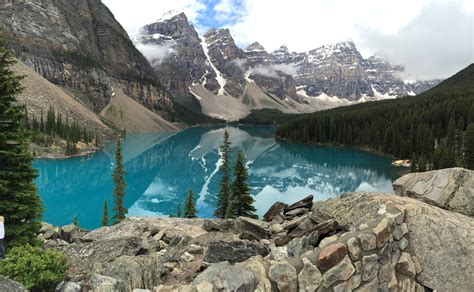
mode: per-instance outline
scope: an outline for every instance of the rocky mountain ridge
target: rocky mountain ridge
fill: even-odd
[[[173,115],[173,104],[171,96],[159,82],[154,71],[149,63],[135,47],[124,30],[105,5],[101,1],[85,0],[72,1],[64,0],[44,0],[34,1],[10,0],[0,3],[0,15],[3,32],[9,46],[21,62],[91,110],[102,119],[107,119],[102,113],[114,103],[114,98],[119,91],[124,93],[129,99],[137,103],[134,107],[145,108],[153,111],[154,115],[172,119]],[[106,122],[114,128],[121,128],[122,123],[116,124],[110,121]],[[168,129],[174,128],[165,121],[161,126]]]
[[[417,94],[436,85],[439,81],[404,81],[398,76],[404,72],[403,66],[393,65],[377,56],[364,59],[353,42],[343,42],[325,46],[303,53],[291,52],[284,46],[273,52],[267,52],[263,46],[256,41],[243,50],[237,46],[229,29],[212,29],[200,36],[184,14],[174,12],[156,22],[143,27],[140,34],[134,41],[150,61],[166,88],[178,97],[198,100],[204,113],[221,118],[232,119],[226,112],[219,108],[208,108],[209,103],[226,104],[222,107],[234,106],[238,117],[245,116],[250,110],[266,108],[276,109],[290,113],[312,112],[316,110],[358,102],[391,98]],[[219,96],[233,97],[234,100],[227,98],[215,98]]]

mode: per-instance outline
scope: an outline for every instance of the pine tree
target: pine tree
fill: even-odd
[[[464,143],[465,155],[465,164],[466,168],[474,170],[474,123],[471,123],[468,127],[465,133]]]
[[[110,221],[109,217],[108,202],[106,198],[104,201],[104,203],[102,215],[101,222],[101,226],[109,226],[109,221]]]
[[[79,227],[79,224],[77,215],[76,213],[74,217],[73,218],[73,222],[72,220],[73,225],[76,225],[74,226]]]
[[[186,198],[184,213],[184,217],[187,218],[196,218],[196,206],[194,200],[194,193],[190,190],[189,189],[187,200]]]
[[[40,199],[36,192],[34,181],[36,173],[32,166],[32,156],[28,149],[28,134],[23,127],[24,112],[23,107],[18,105],[16,97],[22,90],[20,83],[21,77],[15,75],[11,68],[15,61],[13,55],[5,46],[5,40],[0,35],[0,214],[5,217],[6,243],[10,247],[26,244],[38,245],[37,235],[41,227],[40,222],[43,210]]]
[[[245,157],[243,152],[239,150],[234,168],[234,174],[235,178],[232,187],[233,195],[227,211],[227,218],[235,218],[241,216],[253,218],[257,219],[259,217],[255,214],[256,208],[252,205],[254,201],[253,197],[250,195],[250,191],[247,183],[248,173],[245,164]]]
[[[124,206],[124,198],[126,195],[125,191],[126,187],[125,177],[126,173],[124,169],[122,153],[121,146],[121,141],[119,138],[116,143],[115,156],[115,168],[113,172],[113,179],[115,187],[113,192],[114,202],[114,209],[113,207],[114,215],[114,224],[120,223],[125,217],[127,210]]]
[[[220,148],[220,159],[223,161],[219,169],[222,175],[222,178],[220,184],[220,188],[216,203],[216,209],[214,215],[220,218],[225,219],[227,210],[229,204],[229,200],[231,195],[230,179],[229,162],[230,150],[230,146],[229,135],[227,129],[225,129],[224,136],[224,141]]]
[[[177,204],[177,208],[176,217],[179,218],[182,216],[181,213],[181,211],[180,204]]]

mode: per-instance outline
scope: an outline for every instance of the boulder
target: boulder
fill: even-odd
[[[293,210],[292,210],[285,213],[285,217],[288,218],[292,218],[302,216],[306,214],[311,210],[307,208],[298,208]]]
[[[204,255],[203,261],[209,263],[216,263],[226,261],[233,263],[241,262],[246,260],[253,256],[260,255],[264,257],[268,255],[270,251],[269,247],[263,244],[255,243],[247,241],[238,241],[228,242],[219,241],[215,242],[211,242],[206,251]]]
[[[270,222],[278,215],[283,212],[283,211],[288,205],[284,203],[277,201],[279,202],[274,203],[270,208],[264,215],[263,217],[266,221]]]
[[[311,195],[291,205],[284,208],[284,212],[285,214],[290,211],[293,210],[301,208],[304,208],[311,209],[313,205],[313,199],[314,199],[313,195]]]
[[[368,255],[363,257],[362,260],[362,280],[365,281],[370,281],[377,277],[377,276],[379,269],[378,258],[377,254],[371,254],[373,255]]]
[[[126,291],[132,291],[133,289],[140,288],[152,289],[161,282],[160,279],[167,271],[162,258],[159,254],[152,254],[154,255],[142,256],[122,256],[108,263],[97,265],[94,269],[95,273],[117,279],[117,287],[125,288]]]
[[[273,264],[272,264],[269,270],[269,277],[275,284],[281,292],[288,292],[297,291],[298,283],[297,272],[295,268],[291,264],[287,262],[278,262]]]
[[[25,292],[27,291],[23,285],[21,284],[8,279],[0,275],[0,291],[17,292]]]
[[[94,292],[108,292],[123,291],[123,287],[119,287],[119,282],[117,279],[97,274],[93,274],[89,282],[89,286],[91,287]]]
[[[272,286],[267,274],[268,274],[269,264],[265,261],[263,257],[259,256],[254,256],[243,262],[235,264],[240,268],[245,271],[250,271],[255,277],[256,282],[255,291],[271,291]]]
[[[328,288],[335,283],[339,281],[345,281],[349,279],[354,273],[355,269],[350,260],[348,256],[346,256],[340,263],[329,270],[323,274],[323,278],[322,281],[324,288]]]
[[[355,223],[357,225],[367,222],[376,217],[381,206],[386,205],[386,216],[392,216],[388,213],[393,212],[394,221],[402,218],[407,226],[409,242],[410,255],[418,257],[421,271],[417,276],[417,281],[424,286],[441,291],[451,291],[455,286],[458,291],[470,291],[474,284],[474,266],[471,264],[474,252],[474,218],[450,211],[441,209],[432,205],[413,198],[394,196],[390,194],[376,193],[350,193],[341,196],[337,199],[331,199],[317,204],[314,208],[323,210],[328,213],[334,214],[336,218],[345,224]],[[376,239],[374,234],[370,246],[376,245]],[[403,216],[399,216],[399,210],[403,210]]]
[[[75,225],[74,224],[70,224],[65,226],[64,226],[59,229],[59,239],[63,240],[69,243],[75,242],[79,240],[80,236],[80,232],[79,228]]]
[[[406,196],[416,198],[445,209],[455,211],[470,216],[474,216],[474,171],[461,168],[446,169],[417,173],[408,174],[395,181],[393,185],[395,193],[400,196]]]
[[[237,225],[241,232],[244,232],[248,234],[251,234],[256,240],[267,239],[271,238],[272,234],[272,232],[270,228],[268,223],[258,220],[246,217],[238,217],[236,221],[236,225]]]
[[[81,286],[77,283],[68,281],[64,281],[57,285],[55,292],[81,292]]]
[[[315,291],[318,289],[322,282],[322,277],[321,273],[316,266],[311,263],[311,261],[306,258],[303,258],[304,267],[302,271],[298,274],[298,279],[299,287],[300,291]]]
[[[319,255],[318,260],[318,267],[324,271],[328,270],[338,264],[347,254],[347,247],[345,243],[338,242],[327,246],[322,249]]]
[[[212,265],[194,279],[192,284],[197,290],[206,291],[254,291],[257,285],[257,282],[255,276],[251,271],[245,270],[236,265],[232,265],[228,262],[220,262]]]

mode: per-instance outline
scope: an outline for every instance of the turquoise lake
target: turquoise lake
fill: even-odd
[[[317,200],[324,200],[345,192],[360,191],[380,191],[393,193],[392,181],[400,176],[403,169],[392,167],[390,157],[353,149],[314,146],[294,144],[275,140],[273,136],[275,128],[271,127],[245,126],[241,127],[228,127],[232,144],[234,158],[237,149],[242,149],[246,154],[249,171],[249,185],[260,217],[276,201],[291,203],[312,193]],[[219,164],[218,147],[222,143],[224,127],[196,127],[173,133],[152,133],[128,135],[123,144],[123,152],[126,171],[127,193],[125,204],[128,209],[128,216],[167,216],[176,212],[177,205],[183,203],[189,189],[196,193],[198,213],[199,217],[212,217],[213,209],[212,204],[213,198],[218,191],[220,177],[218,171]],[[45,208],[43,220],[56,225],[69,224],[77,213],[80,225],[85,228],[95,228],[99,226],[105,197],[111,207],[113,186],[111,177],[114,158],[114,144],[109,144],[104,150],[88,156],[61,160],[36,160],[34,165],[38,170],[37,186]]]

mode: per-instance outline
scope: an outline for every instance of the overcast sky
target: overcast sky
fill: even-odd
[[[142,25],[154,22],[169,10],[184,11],[190,20],[201,33],[212,27],[228,27],[239,46],[244,47],[254,41],[259,41],[269,52],[285,44],[293,51],[307,51],[325,44],[348,40],[353,40],[365,57],[375,53],[395,63],[405,65],[407,72],[406,78],[419,79],[446,78],[474,62],[474,0],[283,0],[110,0],[103,0],[126,30],[133,36]]]

